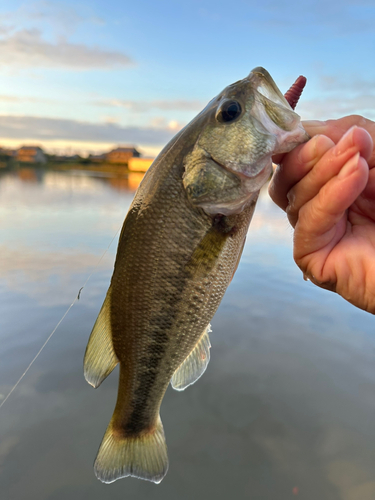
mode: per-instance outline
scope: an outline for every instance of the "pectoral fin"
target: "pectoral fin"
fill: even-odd
[[[113,348],[111,331],[110,310],[110,300],[111,288],[109,288],[100,312],[92,330],[86,350],[84,360],[84,375],[88,383],[97,388],[102,382],[112,371],[119,362]]]
[[[174,374],[171,380],[171,384],[174,389],[180,391],[193,384],[202,376],[206,369],[210,359],[210,348],[211,346],[208,334],[212,331],[210,325],[208,325],[203,334],[189,355],[179,367]]]

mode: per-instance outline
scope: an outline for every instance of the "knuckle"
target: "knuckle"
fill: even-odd
[[[293,188],[287,193],[288,205],[289,210],[293,211],[295,206],[296,194],[295,196],[295,191]]]
[[[276,197],[275,177],[276,174],[274,174],[274,175],[270,182],[268,186],[268,191],[269,195],[274,202],[276,203],[275,199]]]
[[[317,199],[314,199],[314,201],[305,205],[300,209],[299,214],[299,219],[302,224],[310,225],[308,226],[313,227],[318,226],[324,216],[323,212]]]
[[[354,114],[350,116],[350,117],[353,123],[354,124],[358,126],[365,126],[367,122],[366,119],[362,116],[360,115]]]
[[[294,256],[295,263],[302,272],[305,280],[310,279],[310,275],[308,271],[308,267],[306,261],[306,259],[299,257]]]
[[[297,207],[296,202],[296,196],[294,191],[292,188],[287,194],[288,205],[287,205],[286,209],[286,213],[290,221],[294,220],[298,217],[299,207]]]
[[[287,200],[282,188],[282,184],[279,180],[279,177],[276,171],[275,173],[269,184],[268,189],[268,191],[269,195],[273,202],[283,210],[285,210],[287,205]]]
[[[286,211],[287,217],[292,227],[295,227],[299,217],[298,211],[294,210],[294,208],[290,205],[289,204],[286,208]]]

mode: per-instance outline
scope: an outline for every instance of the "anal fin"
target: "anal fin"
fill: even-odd
[[[203,333],[201,337],[191,352],[175,372],[171,380],[171,384],[174,389],[180,391],[193,384],[202,376],[206,369],[210,359],[210,348],[211,346],[208,333],[212,332],[210,323]]]
[[[88,383],[97,388],[102,382],[112,371],[119,362],[113,348],[111,331],[110,310],[110,300],[111,288],[109,288],[105,299],[90,336],[86,350],[84,360],[84,375]]]

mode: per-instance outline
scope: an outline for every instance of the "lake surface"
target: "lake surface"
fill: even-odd
[[[95,391],[83,378],[82,362],[85,346],[109,284],[117,245],[117,237],[99,262],[124,219],[140,177],[118,178],[87,172],[45,172],[27,169],[0,175],[0,398],[4,398],[57,324],[89,276],[93,273],[77,301],[26,376],[0,411],[0,496],[2,500],[125,500],[208,500],[248,499],[255,500],[374,500],[375,492],[375,318],[349,304],[337,296],[304,281],[292,258],[292,232],[282,211],[272,204],[265,191],[260,197],[239,268],[212,323],[211,361],[202,379],[182,393],[168,389],[161,410],[171,464],[166,478],[158,485],[128,477],[106,486],[94,477],[92,464],[113,410],[117,391],[117,370]]]

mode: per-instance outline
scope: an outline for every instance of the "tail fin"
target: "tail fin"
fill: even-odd
[[[133,437],[125,437],[117,436],[113,430],[112,419],[105,434],[97,455],[94,466],[94,470],[97,478],[104,483],[111,483],[123,477],[131,476],[150,481],[156,483],[160,483],[166,474],[168,469],[168,461],[167,450],[162,423],[159,416],[155,430],[152,432]]]

